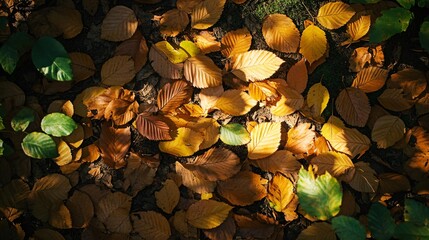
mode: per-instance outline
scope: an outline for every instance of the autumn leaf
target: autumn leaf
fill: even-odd
[[[311,64],[322,57],[325,53],[327,49],[327,41],[326,37],[325,32],[318,27],[314,25],[309,25],[303,32],[301,38],[300,44],[300,48],[299,52],[305,57],[307,61]]]
[[[125,166],[126,163],[124,158],[128,151],[131,144],[131,132],[130,127],[120,128],[116,128],[112,126],[111,122],[105,122],[102,124],[102,128],[99,141],[99,147],[101,152],[101,156],[105,164],[106,164],[110,167],[117,169]]]
[[[270,172],[274,174],[278,172],[284,174],[282,175],[288,176],[292,173],[297,173],[301,167],[301,163],[298,160],[296,156],[292,153],[286,150],[278,150],[273,154],[265,158],[249,161],[252,165],[256,166],[264,171]]]
[[[333,176],[348,183],[353,177],[355,172],[354,165],[350,158],[346,155],[342,153],[336,152],[325,152],[327,153],[322,153],[311,159],[311,164],[315,166],[315,172],[320,175],[327,171]]]
[[[363,162],[359,162],[355,163],[355,172],[354,176],[348,184],[354,189],[357,191],[362,192],[375,193],[377,190],[379,184],[379,180],[376,175],[376,172],[370,167],[369,163]]]
[[[72,62],[73,80],[77,82],[87,79],[95,74],[96,69],[94,63],[92,59],[88,54],[79,52],[73,52],[68,54]]]
[[[281,174],[276,174],[273,178],[268,188],[268,193],[267,198],[270,203],[270,207],[271,205],[277,212],[281,212],[286,209],[287,206],[291,201],[294,196],[293,189],[294,189],[293,184],[292,182]]]
[[[366,93],[374,92],[377,91],[383,87],[386,81],[388,73],[388,71],[384,69],[376,67],[369,67],[363,69],[359,71],[356,77],[353,81],[352,86],[361,90]]]
[[[180,197],[180,192],[178,187],[174,181],[169,179],[167,179],[164,184],[160,191],[155,192],[155,197],[157,206],[162,209],[165,213],[171,214],[174,208],[175,208],[179,201]]]
[[[392,74],[386,84],[388,88],[399,88],[403,89],[404,94],[407,99],[415,99],[426,89],[427,85],[427,81],[424,73],[418,70],[410,68],[406,68],[393,74]]]
[[[159,147],[161,151],[177,156],[192,156],[195,152],[199,150],[200,145],[204,140],[202,134],[193,130],[189,128],[183,127],[177,128],[177,136],[173,140],[169,141],[164,141],[159,143]]]
[[[97,202],[96,213],[98,220],[106,226],[107,230],[115,232],[127,234],[131,232],[132,228],[131,222],[129,217],[129,213],[131,209],[131,202],[132,200],[130,196],[120,192],[109,193]]]
[[[103,20],[101,28],[101,39],[112,41],[122,41],[131,38],[131,37],[137,29],[138,23],[137,19],[134,13],[134,11],[127,7],[120,5],[114,7],[110,9],[106,16]]]
[[[390,115],[386,115],[381,117],[376,121],[372,130],[371,137],[373,141],[377,142],[377,148],[386,148],[394,145],[398,141],[402,138],[405,132],[405,125],[403,121],[398,117]]]
[[[332,227],[329,223],[325,222],[315,222],[301,232],[298,236],[297,240],[310,240],[318,238],[322,236],[324,240],[336,240],[337,238],[335,233]]]
[[[247,146],[248,154],[248,158],[253,160],[262,158],[267,157],[272,154],[276,151],[280,143],[281,135],[281,127],[280,123],[270,122],[264,122],[266,123],[261,123],[257,125],[251,130],[250,135],[251,140]]]
[[[251,108],[252,108],[256,105],[257,101],[252,98],[246,93],[239,90],[232,89],[234,90],[228,90],[223,93],[217,100],[214,106],[224,112],[233,116],[240,116],[245,114],[249,112]]]
[[[148,58],[148,54],[149,50],[145,39],[142,35],[140,31],[136,31],[132,37],[131,38],[124,41],[119,45],[116,47],[115,52],[115,56],[119,56],[123,55],[132,57],[134,61],[134,65],[135,71],[136,73],[140,71],[142,67],[146,64]]]
[[[278,116],[285,116],[291,114],[300,109],[301,109],[304,104],[304,99],[302,95],[298,92],[292,88],[288,87],[280,87],[276,90],[281,94],[281,97],[279,101],[273,106],[271,106],[270,110],[273,115]]]
[[[353,126],[364,127],[368,119],[370,112],[371,108],[369,104],[369,100],[365,93],[357,88],[350,87],[341,91],[338,96],[335,102],[336,108],[338,112],[345,121],[349,124]]]
[[[192,83],[193,87],[203,88],[214,87],[218,86],[222,84],[222,72],[209,57],[202,55],[198,55],[187,59],[184,64],[184,75],[187,80]]]
[[[380,104],[385,108],[389,110],[398,112],[403,111],[404,111],[411,108],[412,104],[404,97],[403,90],[401,89],[385,89],[383,93],[377,98]]]
[[[170,225],[167,219],[161,214],[157,212],[153,211],[147,211],[145,212],[140,212],[134,213],[131,217],[133,220],[133,226],[134,230],[138,233],[140,237],[148,239],[152,239],[167,240],[171,236],[171,232]]]
[[[241,29],[239,29],[232,31],[231,31],[225,34],[221,41],[221,51],[222,55],[228,58],[230,58],[233,56],[238,54],[247,52],[251,46],[252,36],[246,27]]]
[[[178,63],[176,64],[171,62],[166,54],[160,49],[155,45],[152,45],[152,46],[149,51],[149,59],[154,70],[161,76],[166,78],[177,79],[181,79],[183,76],[183,63]]]
[[[197,46],[191,41],[185,40],[186,41],[181,41],[179,45],[171,43],[167,41],[160,41],[158,42],[154,45],[156,50],[159,50],[161,54],[162,52],[162,57],[167,57],[170,62],[174,64],[178,64],[183,62],[190,57],[192,57],[196,56],[199,52],[199,50]],[[164,69],[160,69],[161,71],[165,71]]]
[[[186,213],[186,218],[189,224],[195,227],[202,229],[212,229],[220,225],[227,217],[229,213],[233,207],[225,203],[212,200],[200,200],[189,207]]]
[[[315,116],[321,116],[322,113],[327,106],[330,97],[328,89],[320,83],[315,83],[317,84],[312,85],[309,90],[307,94],[307,104],[310,108],[310,110],[313,114]]]
[[[275,50],[287,53],[293,53],[297,51],[299,43],[300,38],[300,34],[292,19],[283,14],[271,14],[266,16],[262,24],[262,32],[265,40],[269,47]]]
[[[347,4],[340,1],[335,2],[330,2],[323,5],[318,11],[317,20],[320,24],[326,28],[331,30],[336,29],[346,24],[353,16],[355,12],[351,6]]]
[[[181,80],[177,80],[172,83],[168,83],[164,85],[158,93],[157,100],[157,105],[161,112],[166,113],[172,112],[178,108],[181,105],[189,101],[191,97],[193,89],[186,81]]]
[[[207,54],[212,52],[216,52],[221,50],[221,43],[217,41],[215,37],[210,32],[206,31],[201,31],[201,32],[193,37],[193,39],[195,43],[201,51],[202,53]]]
[[[175,165],[177,174],[182,177],[181,178],[184,186],[185,186],[195,192],[200,194],[207,193],[212,193],[214,190],[216,186],[216,182],[206,180],[203,178],[198,177],[194,172],[188,169],[179,162],[177,160]]]
[[[287,136],[288,136],[286,144],[286,149],[293,153],[298,154],[309,153],[310,149],[314,148],[314,140],[316,136],[316,135],[315,131],[310,129],[311,125],[310,123],[302,123],[289,129]]]
[[[160,21],[160,26],[159,26],[161,34],[166,35],[164,36],[174,37],[184,30],[189,23],[189,18],[186,12],[182,11],[178,9],[172,9],[162,14]]]
[[[71,217],[72,221],[72,226],[75,228],[84,228],[88,226],[89,226],[90,222],[94,215],[94,207],[90,197],[86,193],[79,191],[74,191],[72,196],[67,200],[66,205],[70,212]]]
[[[103,64],[101,71],[101,81],[105,84],[111,86],[122,86],[131,81],[135,77],[134,60],[129,56],[116,56],[111,58]]]
[[[308,79],[308,75],[307,68],[305,63],[305,59],[304,58],[294,64],[289,70],[287,74],[287,82],[288,86],[289,86],[297,91],[302,94],[306,88],[307,86]]]
[[[236,123],[230,123],[220,127],[220,138],[224,143],[229,145],[236,146],[247,144],[250,140],[250,135],[248,131],[240,124]]]
[[[137,130],[138,130],[140,134],[146,137],[150,140],[170,140],[172,139],[170,131],[171,131],[170,126],[166,123],[166,119],[160,116],[151,116],[143,113],[138,115],[135,121]]]
[[[191,13],[191,27],[195,29],[206,29],[214,25],[219,19],[222,13],[226,0],[204,0],[197,4],[196,4]]]
[[[371,17],[368,15],[362,15],[356,20],[347,24],[347,30],[346,30],[350,38],[340,44],[343,46],[356,42],[357,42],[366,35],[369,31],[371,24]]]

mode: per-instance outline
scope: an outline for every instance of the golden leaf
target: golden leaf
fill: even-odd
[[[167,41],[161,41],[156,43],[155,45],[157,50],[161,51],[163,56],[166,56],[170,62],[176,64],[184,62],[187,59],[194,56],[198,55],[200,50],[198,48],[193,42],[186,40],[185,41],[181,41],[179,45],[171,43]]]
[[[324,5],[320,8],[317,16],[317,20],[320,24],[326,28],[331,30],[336,29],[344,25],[352,18],[355,13],[354,9],[349,5],[342,2],[339,1],[335,2],[330,2]]]
[[[320,175],[324,174],[327,171],[333,176],[342,180],[346,182],[350,182],[354,175],[355,171],[354,165],[350,158],[346,155],[342,153],[336,152],[330,152],[322,153],[311,159],[311,164],[315,166],[315,172]]]
[[[258,101],[263,101],[268,100],[266,101],[271,101],[277,98],[278,96],[277,90],[271,85],[266,81],[261,81],[259,82],[251,82],[249,85],[249,95],[254,99]]]
[[[54,160],[58,166],[62,166],[72,162],[72,156],[70,147],[67,144],[67,143],[62,140],[59,140],[59,142],[57,145],[59,157],[54,158]]]
[[[211,58],[203,55],[198,55],[187,59],[184,64],[184,75],[187,80],[192,83],[193,87],[202,88],[214,87],[218,86],[222,84],[222,71],[216,65]]]
[[[186,218],[189,224],[197,228],[204,229],[212,229],[219,226],[223,222],[224,222],[233,207],[225,203],[212,200],[200,200],[189,207],[186,213]]]
[[[105,62],[102,67],[101,72],[101,83],[111,86],[122,86],[131,81],[135,76],[134,60],[129,56],[114,56]]]
[[[180,197],[180,192],[178,187],[174,181],[170,179],[167,179],[164,184],[160,191],[155,192],[155,197],[157,206],[162,209],[165,213],[170,214],[171,214],[174,208],[175,208],[179,201]]]
[[[251,46],[252,36],[246,27],[241,29],[239,29],[232,31],[231,31],[225,34],[221,41],[221,51],[222,55],[228,58],[230,58],[233,56],[238,54],[247,52]]]
[[[193,39],[195,43],[201,51],[202,53],[207,54],[212,52],[216,52],[221,50],[221,43],[217,41],[216,40],[216,39],[212,34],[207,31],[201,31],[199,34],[195,35]]]
[[[314,140],[316,136],[316,134],[314,130],[310,129],[311,125],[310,123],[302,123],[295,126],[288,130],[287,136],[286,149],[293,153],[297,154],[308,153],[313,147],[314,149]]]
[[[275,173],[279,172],[287,176],[295,172],[297,173],[301,167],[301,164],[295,156],[294,154],[286,150],[278,150],[273,154],[265,158],[254,160],[250,160],[250,163],[255,166],[256,166],[264,171],[267,171],[275,174]]]
[[[195,29],[206,29],[214,25],[219,19],[222,13],[226,0],[203,0],[194,7],[191,14],[191,27]]]
[[[274,210],[278,212],[283,212],[294,197],[294,186],[292,182],[281,174],[276,174],[273,178],[268,188],[268,193],[267,198]]]
[[[362,69],[360,72],[359,71],[351,86],[359,89],[366,93],[374,92],[377,91],[383,87],[386,81],[388,74],[388,70],[376,67],[370,67]]]
[[[311,64],[322,57],[325,53],[327,49],[327,41],[326,37],[325,32],[318,27],[314,25],[309,25],[303,32],[301,37],[300,46],[300,52],[307,60]]]
[[[268,46],[273,49],[279,51],[286,53],[295,53],[298,48],[300,37],[299,31],[296,26],[293,22],[292,19],[283,14],[271,14],[266,16],[263,22],[262,27],[262,32],[265,40]]]
[[[198,95],[200,100],[200,104],[204,112],[205,113],[209,113],[215,105],[217,101],[223,93],[224,89],[222,85],[219,85],[219,86],[211,88],[206,88],[202,89]]]
[[[276,105],[271,107],[270,110],[273,115],[278,116],[285,116],[291,114],[300,109],[301,109],[304,104],[304,99],[303,97],[300,93],[293,89],[289,87],[281,87],[277,89],[280,93],[281,94],[281,98],[276,104]]]
[[[336,108],[338,112],[345,121],[349,124],[353,126],[364,127],[368,119],[371,109],[369,104],[369,100],[365,93],[357,88],[350,87],[342,90],[339,94],[335,102]]]
[[[405,125],[403,121],[398,117],[391,115],[387,115],[379,118],[375,123],[371,133],[371,139],[375,142],[377,142],[377,148],[386,148],[394,145],[398,141],[402,138],[405,132]]]
[[[315,83],[317,84],[312,85],[309,90],[307,94],[307,104],[309,108],[310,106],[310,111],[312,112],[313,116],[317,116],[315,117],[321,116],[322,113],[327,106],[330,97],[328,89],[320,83]]]
[[[174,37],[184,30],[189,23],[189,18],[187,13],[178,9],[173,9],[166,12],[161,16],[159,29],[161,33],[162,34],[169,37]]]
[[[272,76],[280,67],[280,65],[285,62],[273,53],[265,50],[252,50],[247,52],[234,55],[232,62],[232,73],[242,80],[245,81],[259,81],[264,80]]]
[[[396,111],[398,112],[403,111],[409,109],[413,106],[408,100],[404,98],[403,90],[401,89],[385,89],[385,91],[377,98],[380,104],[385,108],[392,111]]]
[[[252,98],[246,93],[239,90],[232,89],[234,90],[228,90],[223,93],[214,106],[224,112],[233,116],[240,116],[245,114],[249,112],[251,108],[255,106],[257,102],[257,101]]]
[[[94,63],[92,59],[88,54],[79,52],[73,52],[68,54],[72,62],[73,80],[77,82],[84,80],[94,75],[96,70]]]
[[[303,93],[307,86],[308,78],[308,74],[307,69],[304,58],[302,58],[302,59],[294,64],[289,70],[287,74],[287,82],[288,86],[294,89],[300,93]]]
[[[369,163],[364,162],[360,161],[362,162],[357,162],[355,165],[355,174],[351,181],[347,183],[355,190],[361,192],[374,193],[377,191],[379,183],[379,179],[377,178],[376,173],[369,165]]]
[[[277,150],[280,143],[281,135],[281,124],[274,122],[264,122],[255,126],[250,132],[251,141],[247,144],[248,154],[248,159],[260,159],[268,156],[272,154]]]
[[[146,212],[140,212],[134,213],[130,216],[133,220],[133,226],[134,230],[139,234],[141,238],[146,239],[168,240],[171,235],[170,225],[167,219],[161,214],[154,211],[148,211]]]
[[[357,20],[347,24],[347,30],[346,30],[349,35],[349,39],[341,43],[342,46],[357,42],[358,41],[367,34],[370,28],[371,24],[371,17],[368,15],[361,15]]]
[[[138,22],[133,10],[127,7],[119,5],[110,9],[106,16],[103,20],[101,28],[101,39],[112,41],[122,41],[131,38],[137,29]]]
[[[195,152],[199,150],[200,145],[204,140],[202,134],[193,130],[189,128],[183,127],[177,128],[177,137],[170,141],[163,141],[159,143],[159,147],[162,152],[165,152],[173,155],[182,157],[187,156],[192,156]]]

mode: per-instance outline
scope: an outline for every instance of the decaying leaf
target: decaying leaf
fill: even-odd
[[[262,25],[262,32],[265,40],[269,47],[273,48],[272,49],[287,53],[293,53],[297,51],[299,43],[300,37],[299,31],[293,22],[292,19],[283,14],[271,14],[266,16]]]

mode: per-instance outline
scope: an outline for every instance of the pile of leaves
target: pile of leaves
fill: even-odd
[[[13,239],[64,239],[64,235],[85,239],[286,239],[315,239],[322,235],[327,239],[391,239],[425,239],[429,237],[429,71],[393,62],[387,65],[384,59],[386,44],[378,44],[407,30],[412,16],[399,23],[386,23],[392,12],[398,11],[408,16],[417,8],[427,9],[427,1],[404,1],[390,2],[361,0],[348,3],[339,1],[322,3],[313,19],[298,24],[285,13],[268,13],[261,24],[261,33],[268,49],[252,49],[253,34],[246,25],[236,29],[221,29],[216,25],[224,19],[227,8],[247,8],[253,1],[178,0],[167,8],[156,0],[137,0],[130,6],[119,5],[109,6],[108,1],[82,0],[79,5],[63,0],[50,5],[37,1],[2,1],[1,15],[10,20],[0,30],[6,37],[0,51],[0,63],[7,77],[0,77],[0,196],[1,232]],[[324,64],[328,64],[331,48],[354,48],[348,63],[350,72],[351,80],[325,78],[315,80],[310,78]],[[90,28],[87,36],[96,33],[92,43],[113,48],[107,59],[94,58],[85,51],[68,52],[66,42],[82,35],[85,27]],[[420,49],[427,58],[429,20],[425,20],[418,31]],[[101,23],[86,26],[82,16],[94,16],[103,12]],[[147,20],[149,4],[159,4],[162,10]],[[343,35],[337,45],[330,43],[330,36]],[[25,5],[35,9],[27,13],[21,9]],[[30,31],[17,31],[23,23]],[[143,26],[150,26],[153,32],[148,33]]]

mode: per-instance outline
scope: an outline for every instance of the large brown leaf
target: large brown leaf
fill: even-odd
[[[380,89],[384,86],[388,74],[388,70],[376,67],[367,67],[369,68],[365,68],[359,72],[353,82],[352,87],[354,87],[360,89],[366,93],[368,93],[376,91]]]
[[[369,100],[365,93],[361,90],[356,88],[350,87],[341,91],[336,100],[335,105],[336,103],[336,108],[339,113],[344,120],[349,124],[353,126],[364,127],[368,119],[371,109],[369,104]]]
[[[410,68],[406,68],[396,73],[392,74],[390,79],[387,82],[387,88],[399,88],[403,89],[405,97],[408,99],[414,99],[420,95],[426,88],[427,84],[427,80],[425,76],[424,72]]]
[[[183,185],[187,187],[193,191],[200,194],[205,193],[209,193],[213,192],[215,187],[216,187],[216,182],[206,180],[197,176],[190,170],[184,167],[180,162],[176,161],[176,171],[182,178]]]
[[[103,122],[99,142],[99,147],[101,151],[101,156],[105,164],[106,164],[110,167],[117,169],[122,167],[126,165],[124,158],[128,151],[131,144],[131,132],[130,127],[122,128],[116,128],[112,126],[111,122]]]
[[[166,123],[167,119],[161,116],[157,116],[149,115],[145,113],[143,113],[138,115],[136,121],[135,120],[137,131],[138,129],[139,133],[150,140],[171,140],[172,138],[170,134],[170,126]]]
[[[169,83],[165,84],[158,94],[157,101],[158,108],[164,113],[168,113],[173,111],[181,105],[185,103],[189,100],[192,95],[192,88],[187,82],[182,80],[178,80],[173,82],[172,84]]]
[[[116,56],[123,55],[132,57],[134,61],[134,64],[135,72],[139,72],[144,65],[146,64],[148,57],[148,47],[145,39],[140,32],[141,31],[136,31],[134,35],[129,39],[128,39],[123,42],[116,48],[115,53]]]

